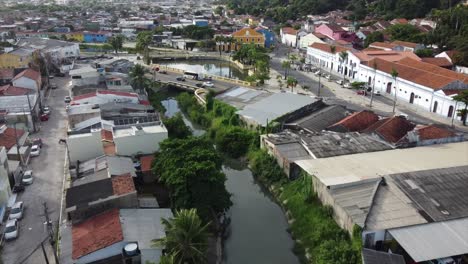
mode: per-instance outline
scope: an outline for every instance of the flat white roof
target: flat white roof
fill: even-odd
[[[113,137],[115,138],[133,136],[139,136],[137,135],[139,134],[135,135],[134,131],[136,126],[132,126],[128,128],[115,128],[113,132],[114,132]],[[161,125],[154,125],[150,126],[142,126],[142,131],[146,134],[148,134],[167,133],[167,130],[165,126]]]
[[[391,174],[434,169],[468,165],[468,142],[462,142],[458,143],[442,144],[428,146],[375,152],[340,156],[320,159],[305,159],[294,162],[309,174],[313,175],[321,181],[324,185],[329,186],[354,182],[366,179],[376,178]]]

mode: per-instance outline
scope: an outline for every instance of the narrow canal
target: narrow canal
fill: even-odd
[[[224,61],[220,60],[210,60],[196,61],[184,60],[174,61],[161,61],[159,65],[168,65],[166,66],[188,71],[190,71],[203,74],[207,74],[243,80],[248,76],[247,72],[239,69],[235,66],[229,62]]]
[[[225,242],[224,259],[224,264],[241,264],[257,263],[280,264],[298,264],[299,261],[292,251],[294,242],[287,231],[288,225],[282,210],[261,187],[255,180],[251,172],[244,163],[237,160],[225,159],[223,166],[223,170],[227,177],[226,188],[232,195],[231,199],[233,204],[228,214],[231,218],[230,235]],[[162,102],[166,109],[166,116],[172,116],[181,111],[179,110],[176,99],[170,98]],[[205,133],[203,129],[190,122],[185,115],[183,115],[185,123],[192,128],[194,135],[199,136]]]

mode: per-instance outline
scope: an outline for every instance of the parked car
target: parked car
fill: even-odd
[[[51,83],[50,86],[51,89],[57,89],[58,88],[57,84],[53,83]]]
[[[42,110],[42,113],[45,114],[49,115],[50,113],[50,107],[48,106],[44,106]]]
[[[31,151],[30,153],[31,157],[35,157],[40,155],[40,147],[38,145],[34,145],[31,147]]]
[[[179,77],[177,77],[176,80],[179,81],[185,81],[185,77],[181,76]]]
[[[19,228],[18,221],[15,219],[7,221],[4,232],[4,236],[5,240],[11,240],[16,239],[19,235]]]
[[[50,74],[49,77],[50,80],[54,79],[54,75],[52,74]]]
[[[366,96],[367,94],[366,90],[359,90],[356,92],[359,96],[360,95]]]
[[[327,80],[331,80],[331,76],[332,75],[328,74],[324,76]]]
[[[212,82],[208,81],[207,82],[203,82],[203,86],[206,87],[214,87],[214,84]]]
[[[340,85],[343,85],[343,80],[337,80],[336,83]]]
[[[162,70],[158,72],[162,74],[167,74],[167,71],[166,70]]]
[[[65,77],[65,73],[59,72],[55,75],[58,77]]]
[[[33,171],[31,170],[26,170],[28,171],[24,172],[21,182],[24,185],[28,185],[32,184],[34,180],[33,175]]]
[[[13,186],[12,191],[14,193],[19,193],[24,191],[25,189],[25,187],[23,185],[17,184]]]
[[[65,96],[64,101],[66,103],[70,103],[71,101],[71,97],[69,96]]]
[[[351,84],[349,83],[345,83],[343,87],[348,89],[351,88]]]
[[[319,76],[321,72],[320,71],[320,70],[316,71],[313,73],[318,76]]]
[[[44,121],[48,121],[49,119],[49,115],[47,114],[43,114],[40,116],[40,120],[44,122]]]
[[[42,139],[40,138],[32,138],[29,140],[32,144],[33,145],[38,145],[41,149],[43,145]]]
[[[16,202],[12,207],[10,211],[9,218],[9,220],[17,219],[18,220],[22,219],[23,215],[24,205],[22,201],[18,201],[20,202]]]
[[[196,83],[196,85],[195,83],[196,87],[201,87],[199,88],[203,87],[203,84],[202,83]]]

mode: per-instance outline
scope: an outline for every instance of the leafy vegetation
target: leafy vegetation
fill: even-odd
[[[135,64],[129,73],[130,81],[132,85],[135,89],[139,89],[141,92],[148,84],[148,80],[145,76],[146,72],[147,72],[146,68],[140,64]]]
[[[458,109],[458,114],[460,114],[462,118],[463,125],[466,126],[466,124],[468,113],[468,90],[463,90],[457,95],[453,97],[454,100],[458,102],[462,103],[465,105],[463,109],[459,110]]]
[[[192,135],[192,131],[185,123],[181,114],[177,113],[176,115],[170,118],[167,118],[163,120],[164,124],[166,127],[168,131],[169,138],[177,138],[181,139],[186,138]]]
[[[150,64],[149,51],[149,47],[152,42],[152,32],[150,31],[141,31],[143,32],[139,32],[136,39],[136,50],[139,52],[143,52],[143,54],[144,60],[146,64]]]
[[[371,43],[376,42],[383,42],[384,40],[384,34],[380,31],[376,31],[371,33],[366,37],[364,44],[364,47],[367,48]]]
[[[238,51],[236,51],[232,58],[244,64],[248,65],[253,66],[254,73],[251,77],[252,81],[258,80],[263,85],[264,81],[269,79],[270,61],[270,57],[269,57],[267,49],[263,47],[260,47],[254,44],[243,44]]]
[[[219,214],[224,213],[232,204],[230,196],[225,187],[226,178],[224,174],[221,170],[222,160],[214,148],[212,143],[208,139],[200,137],[190,137],[183,139],[168,139],[160,143],[160,151],[153,167],[153,171],[155,175],[159,175],[159,180],[163,183],[170,189],[172,208],[179,209],[183,209],[196,208],[201,218],[207,222],[218,218]]]
[[[112,47],[116,54],[119,53],[117,52],[123,48],[124,36],[120,34],[117,35],[112,37],[108,40],[109,43]]]
[[[176,212],[174,217],[169,219],[162,219],[162,224],[165,226],[166,236],[160,239],[153,240],[154,246],[165,248],[168,254],[166,257],[162,258],[160,263],[183,264],[197,264],[206,262],[206,253],[208,246],[208,224],[204,224],[198,215],[196,209],[191,209],[189,210],[183,209]]]
[[[426,42],[426,34],[421,32],[418,28],[410,24],[396,24],[391,26],[386,29],[386,33],[390,35],[391,40],[397,40],[413,42],[417,43],[421,43]]]

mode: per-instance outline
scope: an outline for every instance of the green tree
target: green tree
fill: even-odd
[[[131,79],[131,84],[135,87],[133,88],[139,89],[141,93],[142,92],[147,84],[148,80],[145,76],[146,72],[146,68],[140,64],[135,64],[131,70],[130,69],[129,75]]]
[[[424,41],[425,41],[425,34],[421,33],[421,31],[416,27],[410,24],[396,24],[391,26],[386,29],[386,33],[389,34],[391,39],[393,40],[397,40],[413,42],[420,43]]]
[[[183,209],[176,212],[174,218],[162,219],[162,224],[164,225],[166,233],[166,237],[153,240],[154,246],[157,247],[162,247],[166,249],[173,261],[165,263],[190,264],[198,264],[207,262],[206,255],[206,251],[208,247],[208,224],[204,224],[198,215],[196,209]],[[171,261],[169,259],[164,261]]]
[[[356,253],[348,242],[340,240],[326,240],[321,242],[316,253],[315,259],[315,263],[319,264],[340,263],[358,263],[359,260],[357,258]]]
[[[331,47],[330,45],[330,51],[332,55],[332,60],[333,62],[335,57],[336,51],[336,46],[332,45]],[[332,65],[330,65],[329,72],[330,76],[331,75]]]
[[[181,113],[177,113],[176,115],[170,118],[166,118],[164,121],[164,125],[165,125],[168,131],[169,138],[180,138],[178,139],[186,138],[192,135],[192,130],[186,125],[184,121]]]
[[[190,137],[185,139],[170,139],[163,141],[160,145],[160,152],[153,168],[155,175],[159,175],[159,180],[169,188],[171,195],[172,207],[178,209],[196,208],[204,221],[215,220],[220,213],[224,213],[232,204],[230,196],[225,187],[226,178],[224,174],[221,170],[222,160],[208,139],[196,137]]]
[[[422,49],[420,49],[415,52],[416,55],[420,57],[433,57],[434,53],[432,49],[426,48]]]
[[[453,97],[453,100],[457,101],[455,102],[460,102],[464,104],[465,105],[464,109],[459,110],[459,113],[461,116],[462,121],[464,126],[466,126],[466,124],[468,113],[468,90],[463,90],[458,94]]]
[[[108,40],[108,42],[112,47],[115,53],[117,54],[119,50],[121,50],[123,48],[124,36],[120,34],[117,35],[112,37]]]
[[[207,111],[211,111],[213,109],[214,101],[215,92],[213,90],[209,90],[209,91],[206,96],[205,98],[206,102],[206,104],[205,106]]]
[[[150,65],[149,51],[149,47],[152,42],[152,32],[150,31],[143,31],[138,33],[136,40],[136,50],[143,53],[145,63]]]
[[[376,42],[380,42],[384,41],[384,36],[382,32],[380,31],[376,31],[371,33],[366,37],[364,44],[365,47],[367,48],[371,43]]]
[[[176,261],[174,256],[172,255],[164,255],[162,256],[161,256],[158,264],[176,264]],[[144,263],[147,264],[152,264],[150,263]]]
[[[291,63],[289,61],[285,60],[283,62],[282,60],[281,66],[285,71],[284,75],[286,76],[283,78],[287,79],[288,74],[289,70],[291,67]]]
[[[256,135],[249,130],[238,127],[227,127],[229,128],[222,129],[216,133],[216,137],[215,141],[218,148],[223,152],[234,158],[240,157],[246,154],[249,148],[253,142]]]
[[[343,73],[343,82],[342,86],[344,85],[345,81],[345,77],[346,77],[344,68],[344,64],[346,64],[347,63],[348,55],[347,51],[343,51],[339,53],[341,69]]]

